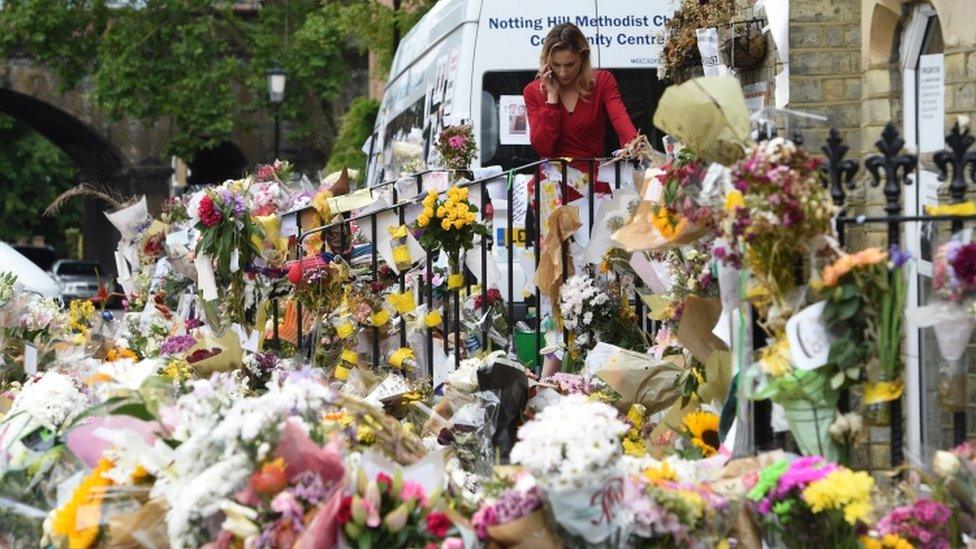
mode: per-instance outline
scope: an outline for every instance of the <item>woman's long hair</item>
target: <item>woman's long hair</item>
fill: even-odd
[[[590,59],[590,46],[585,36],[577,26],[571,23],[564,23],[551,28],[544,41],[540,57],[540,64],[543,68],[548,65],[554,52],[564,50],[575,52],[580,56],[580,70],[575,85],[580,96],[584,101],[596,83],[596,77]]]

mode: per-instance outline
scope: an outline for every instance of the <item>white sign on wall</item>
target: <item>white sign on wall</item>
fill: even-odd
[[[932,54],[930,55],[921,55],[919,59],[918,72],[919,89],[918,94],[918,124],[920,153],[933,152],[941,150],[945,147],[945,94],[944,71],[944,58],[942,54]]]

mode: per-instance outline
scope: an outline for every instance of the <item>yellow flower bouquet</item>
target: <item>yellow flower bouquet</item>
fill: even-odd
[[[431,189],[422,201],[423,209],[416,221],[416,225],[421,231],[419,242],[430,253],[441,249],[447,254],[452,266],[452,277],[459,276],[460,251],[474,247],[474,235],[489,236],[488,228],[476,220],[477,207],[469,201],[469,191],[467,187],[454,186],[448,189],[444,199],[435,191]],[[457,288],[460,284],[450,283],[451,290]]]

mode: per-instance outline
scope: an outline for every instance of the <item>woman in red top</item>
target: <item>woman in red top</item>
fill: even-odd
[[[580,29],[571,23],[564,23],[551,29],[544,42],[540,59],[541,67],[539,77],[524,88],[523,94],[528,113],[531,145],[541,158],[595,158],[603,155],[606,121],[609,118],[621,144],[629,144],[638,134],[620,97],[616,81],[612,74],[602,70],[594,71],[591,64],[589,44]]]
[[[621,144],[628,144],[637,137],[637,132],[621,99],[615,78],[607,71],[594,71],[591,64],[589,44],[580,29],[571,23],[564,23],[551,29],[544,42],[541,54],[539,77],[524,88],[523,95],[528,114],[531,146],[543,158],[597,158],[603,154],[607,118],[609,118]],[[543,378],[559,370],[560,361],[549,355],[542,370]],[[567,203],[581,196],[570,186],[564,184],[562,188]],[[574,167],[587,174],[587,163],[574,163]],[[609,186],[594,185],[595,191],[609,190]],[[529,192],[531,197],[534,184],[532,180]]]

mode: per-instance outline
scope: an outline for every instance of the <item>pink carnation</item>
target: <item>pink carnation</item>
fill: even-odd
[[[456,135],[449,138],[449,145],[454,149],[460,149],[464,147],[466,143],[466,138],[462,135]]]

